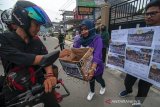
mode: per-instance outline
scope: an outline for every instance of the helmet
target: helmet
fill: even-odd
[[[15,31],[17,27],[13,21],[11,15],[12,17],[12,9],[6,9],[8,10],[4,10],[1,15],[2,22],[5,23],[9,31]]]
[[[31,20],[35,20],[38,24],[48,26],[46,27],[50,26],[49,27],[52,25],[50,20],[48,16],[43,9],[31,2],[27,1],[23,1],[25,0],[21,1],[17,1],[13,9],[12,14],[12,19],[16,25],[20,26],[22,28],[27,32],[28,32],[31,24]]]
[[[9,10],[4,10],[1,15],[1,19],[3,23],[8,24],[12,24],[13,22],[11,18],[11,15],[12,9],[7,9]]]

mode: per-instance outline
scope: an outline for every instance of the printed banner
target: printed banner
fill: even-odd
[[[125,29],[117,30],[113,30],[111,34],[111,39],[112,43],[110,43],[108,57],[107,66],[117,69],[123,72],[127,73],[136,77],[142,79],[151,83],[158,87],[160,87],[160,35],[159,37],[160,31],[160,26],[155,26],[157,27],[149,27],[137,28]]]

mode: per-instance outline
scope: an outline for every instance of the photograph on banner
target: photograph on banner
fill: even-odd
[[[153,46],[158,45],[160,45],[160,26],[156,26],[154,27],[155,31],[153,41]]]
[[[160,83],[160,64],[152,63],[151,64],[151,65],[148,78],[155,81],[156,82]]]
[[[142,64],[148,66],[149,66],[152,52],[152,49],[141,48],[135,47],[127,47],[126,50],[126,60],[128,60],[132,62]]]
[[[125,56],[120,55],[112,53],[109,53],[108,58],[107,64],[109,67],[113,67],[121,70],[124,70]]]
[[[152,62],[160,63],[160,45],[155,45],[154,51],[152,59]]]
[[[149,67],[152,53],[152,49],[144,48],[135,47],[131,46],[127,46],[126,49],[126,56],[124,68],[126,71],[132,74],[134,74],[141,77],[147,78],[148,76],[150,65]]]
[[[119,54],[124,56],[125,54],[126,43],[122,42],[112,42],[111,44],[110,42],[109,48],[110,46],[109,50],[110,48],[109,52]]]
[[[112,30],[111,37],[111,41],[114,42],[112,41],[123,42],[127,42],[128,30],[129,29],[122,29],[118,30]]]
[[[132,45],[141,46],[151,47],[152,45],[154,33],[154,28],[150,27],[146,27],[144,28],[130,29],[128,31],[128,38],[127,39],[128,45]]]

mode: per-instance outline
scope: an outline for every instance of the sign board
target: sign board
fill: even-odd
[[[101,5],[105,3],[105,1],[103,0],[76,0],[77,8],[78,6],[91,7],[96,7]]]
[[[92,7],[96,7],[96,5],[94,1],[95,0],[77,0],[77,6]]]
[[[78,6],[78,14],[81,15],[93,15],[94,13],[94,8],[90,7],[86,7]]]

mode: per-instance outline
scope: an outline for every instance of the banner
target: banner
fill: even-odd
[[[157,27],[149,27],[137,28],[125,29],[117,30],[113,30],[111,34],[111,39],[112,43],[110,43],[108,57],[107,66],[114,68],[134,76],[138,78],[142,79],[151,83],[158,87],[160,87],[160,35],[159,37],[160,31],[160,26],[155,26]]]

